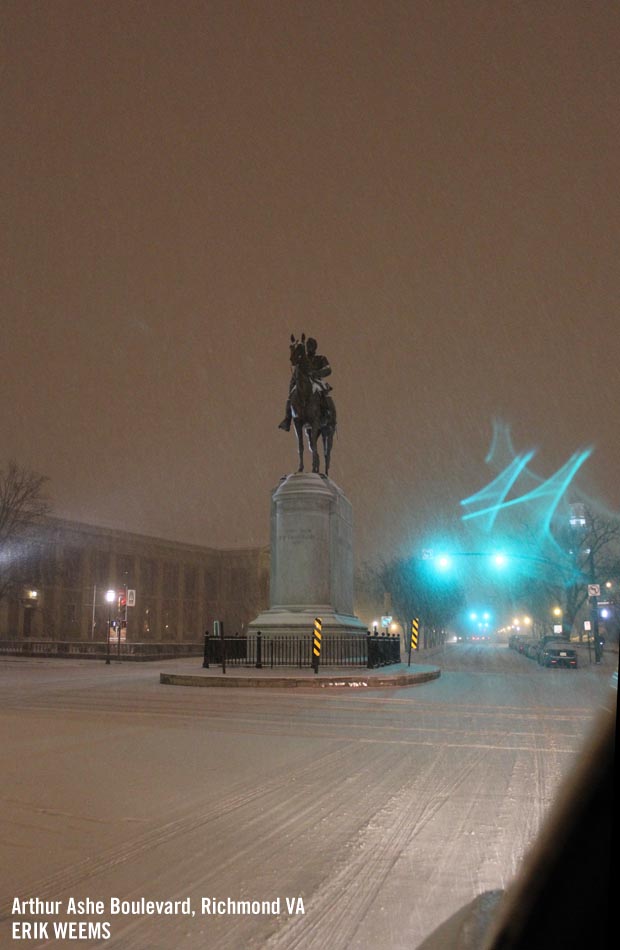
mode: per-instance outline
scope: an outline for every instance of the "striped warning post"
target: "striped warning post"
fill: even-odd
[[[411,657],[412,651],[416,651],[418,647],[419,622],[419,618],[413,618],[411,622],[411,635],[408,653],[408,666],[411,666]]]
[[[411,622],[411,650],[417,650],[418,646],[419,624],[419,618],[413,618]]]
[[[313,640],[313,652],[312,663],[315,673],[318,673],[318,669],[321,651],[322,631],[322,619],[317,617],[314,621]]]

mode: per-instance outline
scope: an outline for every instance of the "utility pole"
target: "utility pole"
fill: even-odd
[[[584,504],[578,503],[570,506],[571,510],[570,523],[572,528],[578,530],[580,534],[578,545],[588,544],[586,551],[588,558],[588,596],[590,608],[590,632],[594,638],[595,663],[600,663],[601,657],[601,649],[599,636],[598,613],[598,599],[600,588],[596,581],[596,576],[593,545],[593,538],[587,536],[588,522],[591,518]]]

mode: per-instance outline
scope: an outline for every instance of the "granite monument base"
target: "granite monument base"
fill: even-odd
[[[320,617],[323,623],[323,634],[328,636],[335,633],[357,635],[367,633],[364,625],[353,613],[353,538],[352,507],[344,493],[333,481],[316,474],[297,473],[283,478],[271,497],[271,566],[270,607],[253,620],[248,629],[251,634],[260,630],[264,636],[311,633],[315,617]]]
[[[281,610],[271,608],[261,614],[249,625],[248,630],[249,634],[256,634],[259,630],[264,637],[291,635],[312,635],[315,617],[319,617],[322,622],[322,635],[327,636],[335,634],[346,635],[367,635],[367,628],[356,616],[336,614],[329,606],[317,605],[307,611]]]

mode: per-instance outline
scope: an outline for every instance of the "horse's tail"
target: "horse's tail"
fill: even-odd
[[[325,395],[325,403],[327,411],[326,416],[326,425],[335,432],[337,427],[337,413],[335,403],[332,397]]]

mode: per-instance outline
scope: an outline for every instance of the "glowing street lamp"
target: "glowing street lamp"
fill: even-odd
[[[106,664],[110,664],[110,639],[111,617],[111,606],[116,598],[116,590],[109,589],[105,595],[105,599],[108,604],[107,640],[106,641]]]

